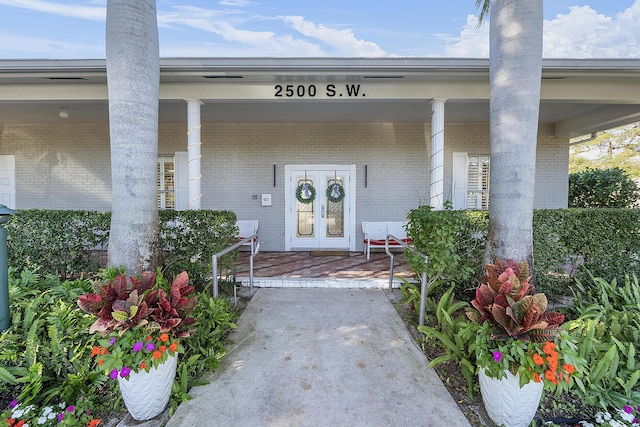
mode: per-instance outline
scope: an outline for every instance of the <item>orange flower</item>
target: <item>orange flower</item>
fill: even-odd
[[[147,336],[146,339],[147,342],[152,340],[152,337],[151,336]]]
[[[162,352],[157,350],[153,352],[153,357],[154,359],[158,359],[162,357]]]
[[[535,372],[533,372],[533,378],[536,383],[539,383],[541,380],[539,374]]]
[[[533,360],[536,365],[543,365],[544,363],[544,359],[537,353],[533,355]]]
[[[147,367],[146,363],[144,361],[140,363],[140,368],[142,369],[146,369]]]
[[[100,354],[103,355],[107,354],[108,350],[107,347],[104,347],[100,349]]]
[[[164,333],[160,335],[160,341],[162,342],[166,342],[170,339],[169,338],[168,334]]]
[[[9,426],[12,426],[15,422],[15,420],[10,418],[6,418],[8,419],[6,420]]]
[[[551,355],[555,353],[557,354],[555,350],[556,348],[556,346],[554,342],[548,341],[550,342],[546,342],[543,348],[543,352],[547,354]]]
[[[15,425],[15,427],[21,427],[25,424],[25,420],[22,420],[18,421]]]
[[[104,362],[104,361],[103,359],[99,359],[98,362],[98,366],[102,366]]]
[[[161,345],[160,347],[159,345],[159,351],[163,353],[166,351],[166,346]]]
[[[92,419],[87,425],[87,427],[95,427],[99,424],[101,420],[99,419]]]
[[[575,372],[575,368],[573,365],[569,364],[564,364],[563,366],[563,370],[568,373],[571,374],[572,374]]]
[[[175,342],[170,344],[169,349],[174,352],[176,352],[178,347],[177,342],[176,344]]]
[[[552,370],[547,370],[545,373],[545,378],[550,381],[554,383],[554,384],[558,384],[558,379],[555,373],[556,372],[550,371]]]
[[[99,346],[94,346],[92,347],[91,356],[89,357],[93,357],[99,354],[100,354],[100,350],[101,350]]]

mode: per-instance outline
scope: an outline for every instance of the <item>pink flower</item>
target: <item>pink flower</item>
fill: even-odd
[[[141,351],[143,347],[143,342],[139,341],[135,343],[132,348],[132,351],[137,352]]]
[[[493,354],[493,358],[497,363],[501,362],[503,354],[499,351],[494,351]]]
[[[67,410],[68,413],[72,413],[74,411],[75,407],[72,405],[68,407]]]
[[[116,337],[112,337],[109,341],[109,345],[113,345],[116,341]]]
[[[111,377],[109,378],[116,379],[118,375],[118,371],[117,369],[113,369],[110,373],[109,375]]]
[[[633,408],[627,405],[625,406],[624,407],[624,411],[627,413],[631,413],[635,410]]]
[[[154,343],[148,343],[145,348],[146,348],[146,350],[150,352],[155,350],[155,346]]]

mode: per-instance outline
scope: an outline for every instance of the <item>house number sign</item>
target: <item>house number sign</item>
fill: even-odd
[[[305,84],[276,84],[274,87],[274,97],[279,98],[312,98],[318,96],[331,97],[345,97],[349,98],[362,97],[366,96],[359,84],[347,84],[343,85],[329,84],[325,85]]]

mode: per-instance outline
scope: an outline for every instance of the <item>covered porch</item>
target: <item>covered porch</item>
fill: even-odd
[[[351,288],[385,288],[389,286],[390,258],[385,252],[372,252],[369,261],[363,252],[328,251],[325,256],[314,251],[293,251],[287,252],[277,251],[269,252],[260,252],[254,259],[254,286],[261,287],[289,287],[293,288],[306,287]],[[412,281],[420,280],[411,269],[403,252],[394,252],[394,287],[399,287],[403,279]],[[236,281],[245,286],[249,286],[249,252],[242,251],[236,266]]]

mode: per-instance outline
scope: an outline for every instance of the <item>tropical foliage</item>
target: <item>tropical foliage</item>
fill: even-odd
[[[83,295],[93,292],[93,283],[89,280],[60,281],[57,275],[41,276],[28,270],[18,272],[11,270],[9,276],[11,326],[0,335],[0,426],[10,417],[16,426],[21,420],[30,425],[36,425],[39,418],[53,416],[49,422],[63,426],[85,426],[105,413],[123,410],[116,383],[92,368],[96,356],[91,357],[92,349],[101,346],[99,334],[88,334],[89,329],[96,319],[79,308],[76,301]],[[182,345],[185,354],[179,360],[176,380],[173,385],[170,406],[173,411],[179,403],[187,399],[189,390],[205,372],[215,369],[224,352],[224,338],[234,326],[235,313],[225,297],[213,299],[208,291],[188,296],[198,298],[193,314],[195,322],[188,327],[192,334]],[[118,273],[103,271],[105,277],[115,278]],[[162,345],[162,334],[158,332],[156,345]],[[159,319],[171,319],[175,317],[159,314]],[[171,295],[166,293],[169,305],[176,307],[171,301]],[[131,306],[122,310],[131,314]],[[63,421],[58,424],[58,417],[62,414]]]

